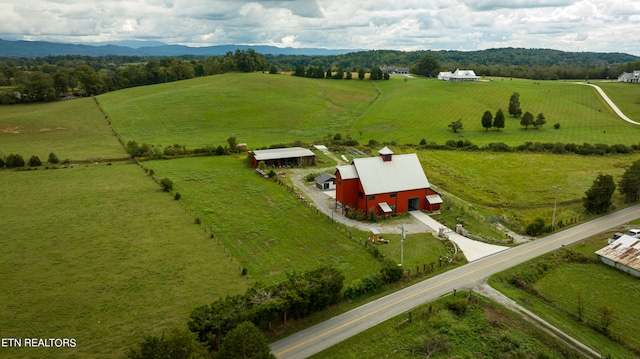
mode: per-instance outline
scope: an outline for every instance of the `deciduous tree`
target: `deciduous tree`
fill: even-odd
[[[600,174],[594,181],[590,189],[585,192],[585,196],[583,199],[583,204],[587,212],[597,214],[605,213],[609,210],[612,204],[612,197],[615,191],[616,186],[612,175],[606,174]]]
[[[130,350],[127,356],[130,359],[204,359],[209,357],[206,347],[201,343],[197,341],[197,336],[187,330],[181,330],[175,329],[166,334],[161,335],[160,337],[152,336],[145,336],[143,340],[138,346],[138,348]]]
[[[417,61],[411,67],[412,72],[418,74],[423,75],[429,77],[436,75],[440,67],[440,64],[434,55],[429,54],[424,56]]]
[[[524,129],[528,129],[528,127],[534,124],[534,119],[533,115],[529,112],[528,111],[523,114],[521,119],[520,124],[526,128]]]
[[[462,130],[463,128],[462,120],[460,119],[450,123],[448,126],[449,127],[455,132],[453,133],[457,133],[458,130]]]
[[[640,160],[636,161],[623,173],[621,181],[619,183],[619,191],[624,195],[626,202],[633,202],[640,201]]]
[[[541,127],[545,124],[546,124],[546,119],[543,113],[539,113],[536,117],[533,124],[536,129],[540,128]]]
[[[262,332],[251,322],[243,322],[227,334],[223,342],[220,350],[218,354],[218,358],[223,359],[243,359],[247,358],[262,359],[275,359],[275,356],[270,352],[270,348]]]

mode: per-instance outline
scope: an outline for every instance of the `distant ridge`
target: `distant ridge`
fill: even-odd
[[[43,41],[10,41],[0,39],[0,56],[9,57],[35,57],[71,55],[94,56],[106,56],[110,55],[127,56],[179,56],[183,55],[206,56],[216,56],[223,55],[230,51],[254,49],[257,53],[275,55],[295,55],[326,56],[343,54],[362,50],[356,49],[334,49],[312,48],[280,48],[275,46],[227,45],[200,47],[192,47],[180,45],[169,45],[151,41],[147,47],[143,42],[128,43],[128,46],[109,44],[97,45],[56,43]],[[120,44],[127,44],[125,41]]]

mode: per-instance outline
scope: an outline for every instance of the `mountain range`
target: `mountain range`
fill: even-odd
[[[223,55],[230,51],[253,49],[260,54],[281,55],[297,55],[320,56],[338,55],[363,50],[357,49],[294,48],[288,47],[282,48],[274,46],[224,45],[200,47],[193,47],[181,45],[171,45],[159,42],[124,41],[114,43],[90,44],[78,44],[58,43],[42,41],[12,41],[0,39],[0,56],[9,57],[35,57],[71,55],[94,56],[107,56],[111,55],[122,56],[149,56],[172,57],[185,55],[204,56],[218,56]]]

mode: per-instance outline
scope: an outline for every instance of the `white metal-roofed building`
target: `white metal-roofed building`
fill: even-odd
[[[619,74],[618,80],[619,82],[623,82],[640,83],[640,70],[636,70],[631,73],[629,73],[625,72],[620,75]]]
[[[315,165],[315,154],[309,149],[298,147],[292,147],[290,148],[282,148],[262,150],[256,150],[252,152],[254,160],[254,167],[257,167],[260,162],[264,161],[267,167],[294,167],[310,165]]]
[[[480,78],[478,77],[473,70],[462,70],[456,69],[453,73],[449,72],[440,72],[437,79],[447,81],[476,81]]]

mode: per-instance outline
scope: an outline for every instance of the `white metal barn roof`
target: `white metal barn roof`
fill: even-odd
[[[345,165],[343,166],[336,166],[338,173],[339,171],[343,180],[359,178],[358,173],[353,165]]]
[[[255,155],[255,159],[258,161],[278,159],[287,158],[302,157],[313,156],[315,155],[311,150],[299,147],[292,147],[290,148],[283,148],[263,150],[257,150],[253,151]]]
[[[395,192],[431,187],[429,183],[416,154],[403,154],[401,155],[394,155],[390,161],[385,161],[380,157],[357,158],[353,160],[353,165],[363,187],[366,195]],[[342,169],[340,168],[341,174],[343,174]]]

